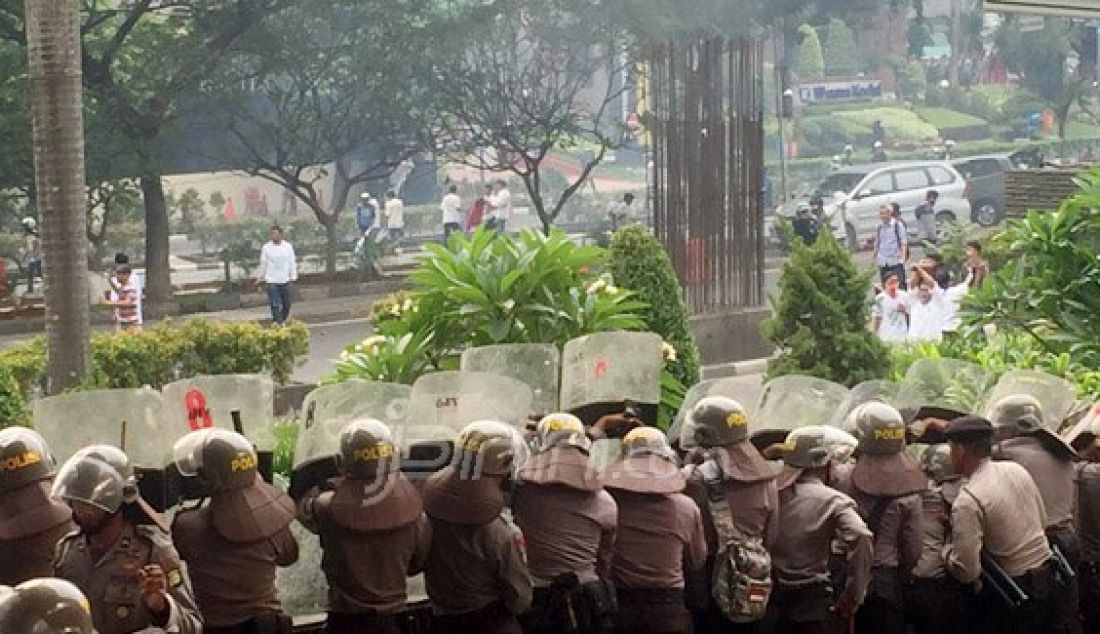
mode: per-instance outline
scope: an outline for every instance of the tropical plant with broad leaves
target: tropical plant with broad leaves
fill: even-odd
[[[1010,223],[1001,239],[1017,257],[1013,265],[993,274],[984,286],[964,302],[963,319],[974,330],[993,323],[1003,332],[1026,334],[1039,350],[1051,355],[1067,354],[1077,363],[1093,367],[1100,365],[1100,223],[1100,167],[1077,179],[1079,190],[1053,213],[1032,211],[1023,219]]]
[[[384,297],[371,309],[375,336],[345,351],[330,381],[354,378],[410,383],[426,371],[442,369],[448,360],[467,347],[512,343],[550,343],[561,346],[570,339],[596,332],[645,329],[642,311],[647,307],[631,291],[617,288],[605,272],[605,250],[576,244],[558,230],[547,235],[526,230],[514,239],[482,230],[469,237],[454,234],[446,245],[429,245],[412,278],[413,290]]]
[[[354,378],[406,384],[411,384],[423,373],[429,369],[431,362],[428,353],[434,334],[428,330],[418,332],[408,332],[399,336],[374,335],[357,344],[350,346],[342,352],[336,364],[334,373],[324,381],[328,383],[338,383]]]

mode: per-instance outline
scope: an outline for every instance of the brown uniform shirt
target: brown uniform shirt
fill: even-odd
[[[922,546],[921,520],[923,515],[921,494],[912,494],[891,499],[866,494],[852,484],[850,468],[833,469],[837,479],[835,486],[854,500],[861,516],[875,535],[872,567],[897,568],[903,574],[908,574],[920,557]],[[877,530],[869,525],[878,504],[885,504]]]
[[[1014,463],[985,460],[963,486],[952,507],[952,534],[944,552],[948,572],[962,583],[970,583],[978,579],[981,573],[980,554],[984,549],[1014,578],[1043,565],[1052,556],[1044,529],[1047,524],[1043,501],[1036,485],[1023,467]]]
[[[957,494],[961,482],[951,481],[931,488],[922,495],[922,517],[920,522],[922,538],[920,556],[912,571],[913,576],[924,579],[942,578],[947,574],[942,552],[949,536],[948,525],[951,513],[951,503]]]
[[[515,520],[525,538],[528,567],[535,585],[548,585],[558,575],[575,572],[581,583],[590,583],[609,576],[612,552],[618,518],[617,504],[607,491],[586,492],[559,485],[541,485],[525,483],[517,488],[512,503]]]
[[[779,498],[775,479],[747,483],[728,478],[724,482],[726,489],[726,497],[735,527],[744,535],[761,537],[766,548],[771,549],[779,535]],[[717,535],[709,509],[709,502],[707,488],[702,473],[693,465],[683,469],[688,482],[685,492],[701,508],[708,550],[712,555],[719,551]]]
[[[532,583],[524,558],[521,532],[501,516],[485,525],[456,524],[432,518],[432,546],[425,572],[425,585],[434,612],[445,615],[457,615],[482,609],[498,602],[513,614],[518,615],[528,611],[532,598]]]
[[[1100,563],[1100,464],[1090,463],[1077,466],[1078,507],[1076,518],[1077,531],[1081,542],[1082,552],[1081,561],[1091,563]]]
[[[1047,524],[1045,528],[1061,528],[1070,529],[1074,528],[1075,476],[1073,461],[1066,459],[1061,459],[1044,448],[1040,440],[1033,436],[1021,436],[999,442],[994,448],[993,457],[998,460],[1006,460],[1014,462],[1027,470],[1041,494],[1047,517]]]
[[[306,527],[319,535],[323,551],[322,564],[329,586],[328,598],[330,611],[339,614],[360,614],[373,612],[388,614],[399,612],[407,603],[407,578],[423,571],[427,563],[431,541],[431,526],[427,516],[422,513],[416,521],[388,530],[352,530],[337,523],[329,513],[317,512],[316,499],[324,493],[315,488],[299,502],[299,518]]]
[[[0,540],[0,586],[14,586],[31,579],[54,576],[54,557],[58,542],[76,528],[72,522],[65,522],[53,528],[27,537],[11,540]]]
[[[685,571],[697,571],[704,566],[707,553],[701,512],[696,503],[683,494],[657,495],[632,493],[616,490],[614,494],[619,507],[619,526],[615,542],[612,579],[618,587],[642,589],[680,589],[685,587]]]
[[[848,580],[845,592],[854,599],[856,604],[861,603],[869,584],[873,553],[872,534],[857,511],[855,502],[845,494],[823,484],[819,478],[803,475],[797,481],[780,492],[780,527],[779,536],[772,551],[774,572],[778,582],[794,585],[829,581],[829,562],[834,541],[848,560]]]
[[[298,558],[298,545],[287,528],[270,538],[250,543],[233,543],[222,537],[212,525],[209,507],[181,511],[176,517],[172,529],[172,539],[181,557],[187,564],[197,600],[206,626],[226,627],[241,624],[261,614],[279,611],[281,607],[275,583],[277,567],[292,565]]]
[[[58,545],[55,561],[55,575],[76,585],[89,601],[95,629],[100,634],[127,634],[153,627],[152,617],[142,602],[139,572],[146,565],[159,564],[166,574],[170,614],[163,630],[180,634],[201,634],[203,626],[187,574],[168,536],[153,526],[134,526],[127,522],[120,537],[108,552],[97,561],[93,560],[84,533],[77,531],[69,534]]]

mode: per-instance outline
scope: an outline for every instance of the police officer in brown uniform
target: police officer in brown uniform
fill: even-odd
[[[691,616],[686,607],[684,594],[686,574],[702,570],[707,554],[701,511],[683,492],[687,483],[678,466],[676,456],[663,433],[654,428],[642,427],[630,431],[623,440],[623,458],[611,466],[603,475],[606,486],[619,504],[619,526],[616,537],[612,570],[620,605],[616,630],[624,634],[679,634],[692,632]]]
[[[790,433],[782,449],[784,468],[777,481],[780,493],[780,532],[772,551],[775,588],[768,607],[767,625],[780,634],[812,634],[828,632],[838,616],[848,622],[862,602],[869,584],[873,552],[872,534],[859,514],[854,500],[830,486],[832,457],[828,441],[832,429],[820,427],[804,427]],[[829,565],[834,543],[846,561],[843,588],[836,588],[835,599],[833,585],[841,581],[830,577]]]
[[[612,551],[618,515],[615,500],[603,488],[599,475],[589,464],[589,441],[581,421],[571,414],[558,413],[543,417],[536,429],[539,453],[517,471],[518,484],[512,498],[512,508],[515,519],[525,538],[528,567],[534,584],[533,602],[530,612],[521,619],[525,633],[605,632],[610,630],[615,606],[614,588],[609,583]]]
[[[471,423],[456,437],[453,463],[431,476],[423,488],[424,508],[432,523],[432,547],[425,573],[426,588],[433,612],[433,621],[442,633],[518,634],[521,629],[516,617],[529,609],[532,599],[532,583],[524,558],[522,533],[501,514],[505,508],[505,494],[522,441],[508,425],[493,420]]]
[[[1010,460],[1026,469],[1038,488],[1043,500],[1047,518],[1046,531],[1049,540],[1063,555],[1071,567],[1076,568],[1080,560],[1081,547],[1074,525],[1075,481],[1074,459],[1077,453],[1061,437],[1046,428],[1041,403],[1033,396],[1021,394],[1008,396],[995,403],[992,409],[990,421],[994,426],[996,443],[993,449],[993,460]],[[1082,631],[1078,612],[1078,586],[1076,577],[1063,577],[1064,594],[1059,595],[1056,622],[1051,625],[1050,632],[1070,634]]]
[[[732,516],[733,529],[742,537],[760,539],[765,549],[772,548],[779,531],[779,500],[775,480],[777,472],[748,440],[748,418],[742,405],[734,400],[722,397],[707,397],[698,402],[687,415],[681,441],[691,440],[704,451],[702,464],[686,466],[687,486],[686,493],[697,503],[702,513],[710,558],[714,558],[722,548],[716,527],[714,511],[711,506],[709,486],[721,487]],[[708,561],[706,578],[693,584],[700,588],[692,602],[698,607],[696,619],[697,628],[708,630],[751,631],[752,625],[734,624],[725,618],[711,599],[710,580],[713,561]]]
[[[69,534],[58,544],[55,562],[55,574],[77,586],[89,600],[96,630],[101,634],[125,634],[151,628],[184,634],[199,634],[202,630],[202,623],[191,589],[188,577],[158,515],[149,508],[140,497],[131,476],[125,454],[113,447],[97,446],[82,450],[62,466],[54,482],[52,495],[68,503],[79,529]]]
[[[921,457],[921,465],[930,482],[928,489],[922,494],[922,517],[921,521],[922,543],[921,554],[912,571],[912,577],[905,592],[907,621],[913,626],[915,634],[950,634],[958,629],[963,621],[964,604],[962,599],[969,591],[947,574],[942,554],[949,535],[951,506],[958,495],[962,482],[952,469],[949,444],[941,443],[928,446]]]
[[[921,521],[922,513],[922,495],[927,489],[928,482],[918,462],[905,452],[907,427],[900,413],[892,407],[879,402],[868,402],[851,411],[844,427],[854,431],[859,440],[857,461],[851,468],[837,469],[837,487],[855,500],[861,516],[874,536],[874,554],[871,583],[867,596],[856,617],[856,631],[869,634],[902,634],[905,628],[903,590],[913,568],[920,556],[922,545]]]
[[[55,578],[38,578],[26,581],[14,588],[0,587],[0,632],[19,634],[94,634],[92,619],[87,600],[76,586],[64,580]]]
[[[29,579],[53,575],[53,556],[58,541],[74,528],[71,518],[71,510],[63,503],[49,497],[50,480],[55,472],[54,464],[45,442],[37,432],[23,427],[10,427],[0,431],[0,585],[15,585]]]
[[[198,478],[208,498],[193,508],[184,508],[176,515],[171,533],[174,544],[188,568],[203,619],[205,634],[280,634],[290,631],[290,618],[282,614],[275,583],[277,567],[293,565],[298,555],[297,543],[288,529],[294,518],[294,505],[288,496],[262,480],[257,470],[258,460],[253,446],[245,437],[227,430],[211,428],[193,432],[177,442],[174,451],[175,462],[181,474]]]
[[[431,528],[415,486],[400,471],[400,452],[390,429],[382,421],[366,418],[351,422],[341,431],[339,465],[342,476],[327,483],[323,490],[314,487],[299,503],[299,518],[306,527],[320,536],[323,553],[322,564],[329,586],[329,614],[327,631],[331,633],[394,634],[398,632],[397,614],[405,608],[407,600],[406,578],[424,570],[431,544]]]
[[[1058,593],[1051,553],[1044,529],[1047,523],[1043,500],[1035,483],[1024,468],[1012,462],[991,460],[993,428],[988,420],[967,416],[952,421],[944,431],[950,444],[953,471],[967,479],[952,507],[951,520],[951,536],[944,550],[944,557],[948,573],[964,584],[974,584],[983,574],[983,553],[1022,589],[1028,599],[1019,609],[1010,609],[996,594],[988,582],[974,607],[976,611],[972,629],[981,632],[1036,634],[1050,631],[1055,613],[1055,594]]]
[[[1082,552],[1079,570],[1080,605],[1086,633],[1100,632],[1100,439],[1092,438],[1086,446],[1080,448],[1080,454],[1085,460],[1077,466],[1077,500],[1076,525],[1082,548]]]

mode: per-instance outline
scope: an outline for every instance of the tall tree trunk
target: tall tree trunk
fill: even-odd
[[[324,224],[326,232],[326,250],[325,254],[326,274],[332,279],[336,274],[337,268],[336,264],[337,248],[338,241],[337,236],[337,217],[334,213],[330,215],[325,215]]]
[[[144,200],[146,229],[145,233],[146,249],[146,288],[145,292],[148,305],[148,313],[154,316],[159,316],[163,313],[165,305],[172,297],[169,258],[169,224],[166,199],[160,174],[146,174],[141,177],[140,182]]]
[[[24,0],[32,109],[37,200],[42,221],[46,296],[46,328],[48,343],[47,392],[54,395],[78,384],[90,373],[90,303],[86,248],[86,207],[85,198],[82,75],[78,4],[69,0]]]

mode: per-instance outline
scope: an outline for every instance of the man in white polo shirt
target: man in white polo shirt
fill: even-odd
[[[291,244],[283,240],[281,227],[276,225],[271,227],[269,241],[262,246],[257,285],[265,285],[272,316],[272,320],[275,325],[283,325],[289,317],[291,308],[290,284],[298,279],[295,251]]]
[[[511,217],[513,209],[512,200],[512,196],[506,182],[502,178],[494,183],[494,191],[488,200],[492,216],[492,225],[498,235],[502,234],[506,229]]]

